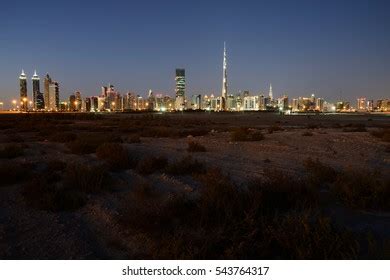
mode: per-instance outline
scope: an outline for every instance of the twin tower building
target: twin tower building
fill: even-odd
[[[32,79],[32,99],[28,100],[27,80],[27,76],[23,69],[19,78],[20,84],[20,109],[26,111],[29,109],[32,109],[38,111],[58,111],[60,103],[59,98],[59,82],[53,81],[49,74],[46,75],[44,81],[44,92],[42,93],[40,89],[40,79],[35,70]]]

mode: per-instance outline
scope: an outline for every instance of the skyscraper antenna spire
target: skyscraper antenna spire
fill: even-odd
[[[221,109],[224,110],[226,109],[227,91],[227,57],[226,46],[226,42],[224,42],[223,61],[223,79],[222,90],[222,94]]]

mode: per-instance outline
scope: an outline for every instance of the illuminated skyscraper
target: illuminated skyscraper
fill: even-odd
[[[178,110],[184,110],[185,108],[185,90],[186,86],[185,77],[185,69],[176,69],[176,75],[175,79],[176,83],[175,92],[176,96],[175,105],[175,109]]]
[[[22,72],[19,78],[20,86],[20,105],[21,110],[27,111],[27,77],[24,72],[24,70],[22,70]]]
[[[273,99],[273,93],[272,84],[270,84],[269,93],[269,97],[272,102]]]
[[[49,106],[50,102],[49,93],[50,83],[51,85],[52,80],[48,73],[47,73],[44,80],[44,101],[45,109],[48,110],[49,110]]]
[[[59,83],[55,81],[51,81],[51,82],[49,85],[49,95],[48,99],[49,103],[47,104],[46,109],[51,111],[55,111],[59,110]]]
[[[223,63],[223,74],[222,93],[222,101],[221,108],[222,110],[226,110],[226,102],[228,94],[227,79],[227,55],[226,48],[226,44],[224,41]]]
[[[44,108],[44,99],[43,95],[40,91],[40,79],[35,70],[32,78],[33,94],[33,103],[34,109],[39,110],[45,109]]]

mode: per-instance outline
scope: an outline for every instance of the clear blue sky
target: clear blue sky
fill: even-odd
[[[272,82],[276,96],[286,93],[293,96],[315,93],[332,101],[341,98],[353,100],[360,95],[376,99],[390,96],[390,1],[381,0],[328,1],[274,1],[210,1],[157,0],[141,1],[29,1],[20,0],[16,1],[3,1],[0,8],[0,101],[8,102],[18,95],[18,77],[23,67],[29,78],[28,90],[31,95],[31,77],[35,68],[41,77],[47,72],[61,84],[61,99],[67,98],[72,91],[79,90],[86,96],[98,94],[101,86],[112,82],[122,93],[130,90],[144,95],[148,89],[173,95],[174,89],[174,71],[176,67],[185,67],[187,77],[187,94],[212,92],[219,94],[221,90],[223,41],[227,41],[229,93],[247,89],[255,93],[260,91],[267,92],[269,83]]]

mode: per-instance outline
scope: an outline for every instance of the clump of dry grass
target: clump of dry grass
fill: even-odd
[[[206,147],[199,143],[194,141],[189,141],[188,144],[187,151],[190,152],[206,152]]]
[[[171,163],[166,167],[165,172],[172,175],[180,175],[195,174],[199,174],[204,173],[206,169],[205,165],[197,160],[190,156],[186,156],[181,159],[177,161],[175,161]]]
[[[231,133],[231,141],[237,142],[244,141],[260,141],[264,139],[264,138],[263,134],[259,131],[252,131],[247,128],[239,127],[241,128],[234,129]]]
[[[52,211],[56,212],[59,211],[71,211],[76,210],[85,205],[87,201],[86,193],[80,190],[74,188],[63,186],[59,184],[53,184],[53,182],[50,182],[45,178],[41,176],[37,176],[30,181],[24,186],[22,194],[27,204],[28,204],[32,207],[43,210]]]
[[[64,177],[64,185],[70,188],[79,190],[88,193],[96,193],[109,190],[110,188],[108,181],[110,178],[106,168],[104,165],[87,165],[79,163],[73,163],[66,166]]]
[[[161,156],[144,156],[138,163],[136,167],[137,172],[143,175],[148,175],[153,173],[159,170],[164,169],[167,165],[168,161],[165,157]]]
[[[77,139],[77,135],[76,134],[72,132],[63,131],[61,132],[57,132],[49,136],[49,141],[62,143],[66,143],[74,141]]]
[[[105,143],[97,147],[96,154],[98,158],[104,160],[108,165],[111,170],[121,170],[130,168],[135,166],[136,161],[131,159],[128,151],[122,144],[116,143]]]
[[[1,162],[0,165],[0,186],[12,185],[13,184],[21,182],[31,177],[31,172],[30,168],[26,168],[23,164],[17,163],[10,161],[12,162]]]
[[[303,133],[302,132],[302,136],[312,136],[315,134],[311,133],[313,132],[307,131]]]
[[[355,258],[360,251],[355,237],[347,231],[336,227],[330,220],[314,213],[311,190],[307,191],[305,187],[300,186],[302,182],[294,182],[286,175],[280,180],[280,173],[270,172],[268,177],[252,183],[247,187],[241,188],[235,185],[229,178],[216,169],[211,169],[197,178],[201,184],[198,195],[190,197],[184,194],[165,193],[149,185],[142,184],[131,191],[124,199],[119,210],[121,224],[132,229],[136,235],[147,241],[146,258],[215,259],[225,258],[240,259],[310,259]]]
[[[338,174],[335,182],[331,187],[331,192],[340,200],[347,205],[355,208],[371,210],[379,210],[386,211],[390,210],[390,183],[389,179],[380,174],[378,171],[365,170],[349,168]]]
[[[0,149],[0,159],[12,159],[24,155],[24,147],[23,145],[15,144],[6,144],[1,148]]]
[[[365,124],[361,123],[357,123],[355,124],[351,124],[347,125],[343,128],[343,132],[366,132],[367,130]]]
[[[338,174],[336,170],[330,166],[327,165],[322,163],[317,157],[316,161],[309,157],[303,163],[304,167],[308,174],[309,180],[312,184],[320,186],[325,184],[334,182],[336,179],[337,174]]]
[[[279,125],[273,125],[269,127],[268,126],[268,130],[267,128],[269,134],[271,134],[276,131],[282,131],[284,130],[283,127],[282,127]]]
[[[68,146],[71,152],[75,154],[85,154],[94,153],[99,146],[105,143],[121,142],[121,138],[117,135],[109,133],[84,133],[86,134],[82,134],[78,135],[77,139],[73,141],[68,143]]]
[[[382,140],[382,141],[389,142],[390,142],[390,129],[375,129],[377,130],[373,130],[369,133],[373,136]]]

